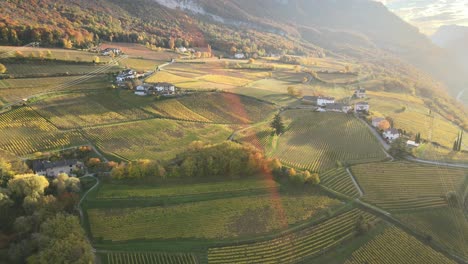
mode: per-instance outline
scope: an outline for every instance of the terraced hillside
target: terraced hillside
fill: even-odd
[[[384,264],[403,263],[448,264],[455,264],[456,262],[449,259],[440,253],[399,229],[395,227],[390,227],[385,230],[383,234],[380,234],[362,247],[355,251],[349,259],[344,264],[378,263]]]
[[[162,253],[129,253],[121,252],[119,253],[107,253],[102,259],[104,264],[121,264],[125,263],[140,264],[195,264],[200,263],[195,256],[191,254],[182,253],[178,254]]]
[[[385,163],[374,163],[358,165],[352,167],[352,171],[358,181],[364,192],[364,199],[385,209],[392,211],[409,210],[442,207],[447,205],[445,196],[450,192],[460,192],[467,176],[467,170],[442,167],[404,162],[389,162]]]
[[[352,198],[356,198],[360,197],[360,194],[352,180],[351,175],[343,168],[336,168],[320,174],[321,184],[333,190],[348,196]]]
[[[374,221],[376,217],[354,208],[353,210],[343,213],[319,224],[307,228],[297,232],[281,236],[277,238],[260,242],[215,248],[210,248],[208,252],[208,262],[213,264],[228,263],[295,263],[322,253],[351,238],[356,234],[356,221],[361,216],[370,221]]]
[[[384,160],[386,156],[377,140],[359,120],[349,115],[338,113],[315,113],[309,110],[293,110],[284,112],[283,117],[289,124],[285,133],[278,138],[277,146],[272,146],[272,156],[277,157],[286,164],[295,167],[307,169],[311,171],[318,171],[322,172],[337,166],[337,162],[344,164],[351,164]]]

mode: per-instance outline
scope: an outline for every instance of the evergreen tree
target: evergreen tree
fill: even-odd
[[[285,126],[284,125],[281,117],[280,114],[276,114],[271,124],[271,127],[275,130],[275,134],[278,135],[283,134],[285,130]]]

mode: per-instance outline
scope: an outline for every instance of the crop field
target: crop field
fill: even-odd
[[[284,113],[282,117],[290,123],[285,133],[279,137],[277,147],[273,146],[272,156],[277,157],[286,164],[295,167],[307,169],[311,171],[318,171],[322,172],[337,166],[337,161],[350,164],[383,160],[386,156],[377,140],[365,126],[358,120],[352,116],[340,113],[315,113],[309,110],[292,110]]]
[[[173,58],[176,58],[178,55],[172,51],[168,50],[154,51],[147,48],[144,45],[127,43],[121,43],[114,42],[110,43],[105,43],[101,45],[101,49],[110,48],[118,48],[122,50],[125,54],[135,58],[143,58],[152,60],[169,61]]]
[[[442,147],[437,147],[431,144],[424,144],[414,150],[414,154],[419,158],[426,160],[442,161],[450,163],[468,163],[468,151],[462,152],[455,152],[448,148]],[[468,147],[465,145],[465,149]]]
[[[202,77],[201,80],[216,83],[225,84],[235,86],[243,86],[247,85],[250,81],[251,80],[228,76],[222,75],[206,75]]]
[[[147,207],[108,209],[89,209],[88,213],[91,230],[94,238],[101,238],[108,241],[124,241],[138,239],[161,239],[190,238],[223,239],[237,237],[245,237],[262,234],[278,230],[294,224],[302,222],[323,213],[326,208],[340,205],[339,201],[322,195],[309,193],[294,195],[282,195],[280,198],[274,195],[250,196],[214,200],[160,207]]]
[[[457,208],[442,207],[440,208],[435,208],[428,210],[396,214],[395,217],[402,221],[410,227],[426,236],[430,236],[433,241],[437,242],[449,250],[468,259],[468,249],[467,245],[468,231],[468,222],[462,210]]]
[[[157,66],[158,66],[164,63],[161,61],[133,58],[128,58],[118,63],[120,64],[119,65],[126,68],[130,68],[139,71],[152,71],[156,70]]]
[[[241,87],[239,88],[235,88],[228,91],[230,92],[255,98],[269,102],[274,103],[278,105],[285,106],[294,102],[298,100],[295,98],[289,95],[284,92],[274,92],[262,89],[249,87]]]
[[[110,86],[108,81],[101,76],[90,77],[80,76],[70,76],[66,77],[58,77],[36,78],[6,79],[0,81],[0,98],[7,102],[17,101],[37,94],[54,91],[66,91],[89,90],[108,88]]]
[[[327,82],[340,84],[341,83],[345,83],[357,81],[359,78],[360,77],[352,74],[338,73],[318,73],[318,77],[322,80]]]
[[[112,252],[110,253],[106,253],[104,257],[101,258],[101,261],[105,264],[195,264],[199,263],[197,259],[194,255],[185,253],[176,254],[166,253],[147,253],[125,252],[120,252],[116,253]]]
[[[161,72],[157,72],[146,79],[146,82],[151,83],[163,82],[167,82],[172,83],[177,85],[177,84],[185,82],[192,82],[193,80],[194,79],[184,77],[169,73],[170,72],[164,71],[159,71]]]
[[[421,209],[438,207],[442,207],[447,205],[445,198],[446,194],[452,191],[459,192],[463,185],[466,177],[467,170],[433,166],[414,163],[400,162],[390,162],[386,163],[363,164],[351,167],[353,172],[364,192],[364,199],[373,203],[385,209],[393,211]]]
[[[61,132],[36,113],[28,108],[22,107],[0,115],[0,149],[13,153],[19,156],[23,156],[37,152],[52,150],[73,146],[77,146],[87,144],[79,132]]]
[[[274,239],[261,242],[237,245],[215,248],[210,248],[208,252],[208,262],[214,264],[229,263],[296,263],[324,252],[355,236],[356,232],[356,221],[361,215],[366,219],[370,221],[375,220],[375,217],[357,209],[353,209],[323,222],[293,233],[279,237]]]
[[[107,92],[84,94],[68,94],[51,98],[37,102],[32,107],[44,117],[58,127],[62,129],[79,128],[105,124],[144,119],[155,117],[139,108],[128,104],[119,98],[117,94],[112,92]]]
[[[321,184],[335,191],[343,194],[353,198],[359,198],[360,195],[353,182],[350,175],[348,173],[344,168],[336,168],[320,174]]]
[[[142,159],[160,159],[165,160],[174,158],[179,153],[185,149],[188,145],[194,141],[200,140],[209,143],[218,143],[226,140],[233,131],[234,127],[222,125],[204,124],[192,122],[186,122],[155,119],[157,120],[149,120],[133,122],[123,124],[84,129],[84,133],[95,142],[96,145],[105,152],[126,158],[131,160]]]
[[[60,63],[48,62],[44,64],[38,63],[4,63],[8,70],[8,73],[16,77],[29,76],[40,77],[44,77],[52,75],[61,74],[69,74],[78,75],[87,74],[95,72],[103,73],[112,72],[116,72],[121,69],[118,67],[101,66],[97,66],[90,64],[70,64]]]
[[[355,251],[349,259],[344,263],[347,264],[377,263],[382,264],[407,263],[444,264],[456,264],[456,262],[449,259],[440,253],[399,229],[395,227],[391,227],[386,229],[383,233],[379,235],[362,247]]]
[[[58,49],[42,48],[24,47],[2,46],[0,48],[0,54],[4,52],[9,52],[9,57],[14,57],[16,50],[20,51],[26,58],[30,57],[31,53],[36,58],[43,56],[48,59],[52,59],[77,62],[75,61],[86,62],[93,62],[96,55],[99,54],[84,51],[72,50]],[[111,58],[108,56],[99,56],[101,62],[108,62]],[[50,50],[50,56],[48,54]]]
[[[174,99],[169,99],[156,101],[152,98],[138,97],[131,95],[121,93],[121,98],[133,105],[140,107],[147,112],[153,113],[158,116],[182,120],[191,121],[205,122],[229,124],[240,123],[244,124],[261,121],[267,118],[276,108],[272,105],[253,98],[229,93],[202,93],[190,95]]]
[[[276,188],[279,186],[275,181],[255,178],[253,179],[203,183],[181,184],[174,184],[154,186],[121,184],[115,184],[107,183],[101,186],[97,195],[97,199],[132,199],[161,197],[180,196],[219,193],[241,191],[251,191],[265,189]]]

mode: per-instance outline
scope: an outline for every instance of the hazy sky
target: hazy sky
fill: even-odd
[[[382,2],[388,6],[388,8],[404,19],[408,22],[418,27],[424,34],[432,34],[442,25],[450,25],[454,24],[468,26],[468,0],[375,0]]]

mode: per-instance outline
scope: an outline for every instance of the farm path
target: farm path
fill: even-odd
[[[96,181],[95,185],[94,185],[83,194],[77,206],[77,209],[79,213],[81,223],[84,223],[84,216],[82,208],[82,203],[86,198],[89,193],[93,190],[98,187],[99,183],[100,183],[99,178],[96,177],[91,174],[88,174],[86,175],[78,178],[94,178]],[[92,248],[92,250],[94,254],[97,252],[92,243],[89,237],[87,236],[88,241]],[[95,259],[98,259],[96,255],[95,254]]]
[[[359,194],[361,198],[364,194],[363,190],[361,188],[349,168],[346,168],[346,170],[352,181],[359,193]]]

